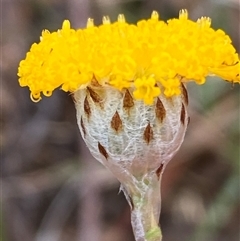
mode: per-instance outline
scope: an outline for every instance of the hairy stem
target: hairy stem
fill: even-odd
[[[133,186],[123,186],[123,190],[126,197],[131,207],[131,221],[134,234],[136,241],[162,241],[162,235],[160,227],[158,225],[160,213],[161,204],[160,187],[160,179],[155,176],[145,177],[143,182],[142,180],[138,182]]]

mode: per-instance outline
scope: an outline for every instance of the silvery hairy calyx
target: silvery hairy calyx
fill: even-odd
[[[163,95],[157,97],[152,105],[147,105],[141,100],[135,100],[132,96],[131,88],[121,92],[112,87],[104,88],[98,84],[90,86],[86,89],[80,89],[74,93],[78,124],[83,138],[87,146],[94,157],[112,172],[121,184],[121,189],[124,193],[131,208],[131,221],[136,241],[157,241],[161,240],[161,231],[158,225],[161,205],[160,188],[162,174],[167,164],[182,144],[188,123],[188,117],[186,109],[188,101],[187,92],[183,84],[182,87],[182,95],[168,98]]]

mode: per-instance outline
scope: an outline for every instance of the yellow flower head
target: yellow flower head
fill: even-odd
[[[135,25],[126,23],[124,15],[119,15],[118,20],[112,24],[107,16],[103,18],[103,24],[98,27],[94,26],[93,20],[89,18],[86,29],[72,29],[68,20],[64,20],[62,28],[54,33],[44,30],[38,44],[33,44],[25,59],[20,62],[18,73],[20,86],[29,86],[32,100],[39,101],[42,95],[51,96],[53,90],[60,87],[65,91],[73,92],[91,85],[93,79],[103,86],[109,85],[121,91],[125,88],[131,89],[136,99],[144,100],[145,104],[151,104],[156,96],[161,93],[169,97],[181,94],[181,82],[194,81],[199,84],[205,83],[205,77],[209,75],[216,75],[228,81],[236,83],[240,83],[240,73],[239,57],[231,43],[230,38],[221,30],[215,30],[210,27],[211,22],[209,18],[203,17],[195,22],[188,19],[188,14],[186,10],[181,10],[178,19],[171,19],[166,22],[159,20],[159,14],[154,11],[150,19],[140,21]]]

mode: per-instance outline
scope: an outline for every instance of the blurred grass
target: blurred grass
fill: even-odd
[[[80,1],[77,9],[75,1],[53,0],[11,0],[2,0],[2,17],[3,23],[1,41],[1,80],[2,84],[1,89],[1,138],[2,198],[0,227],[2,231],[0,240],[17,241],[36,241],[44,237],[48,241],[80,240],[85,241],[132,241],[133,237],[131,229],[129,208],[122,194],[117,195],[119,185],[113,176],[91,158],[80,140],[80,136],[76,122],[74,106],[71,99],[67,94],[57,91],[51,99],[44,99],[38,106],[30,101],[28,90],[19,87],[16,74],[19,61],[25,57],[26,52],[33,41],[38,41],[42,29],[54,30],[60,27],[64,18],[75,19],[73,26],[82,26],[86,23],[85,15],[94,17],[96,23],[100,23],[103,15],[108,15],[115,20],[118,13],[124,13],[128,22],[135,22],[141,17],[147,18],[153,9],[159,11],[162,19],[176,17],[180,8],[188,8],[192,20],[206,14],[212,17],[214,27],[224,29],[232,38],[234,44],[239,51],[239,5],[233,1],[205,1],[170,0],[114,1],[104,0]],[[216,78],[211,78],[203,86],[189,85],[190,104],[189,109],[191,120],[183,146],[166,169],[162,185],[163,206],[161,219],[164,241],[186,240],[193,241],[236,241],[240,240],[239,227],[239,162],[240,127],[239,112],[239,88]]]
[[[237,205],[239,205],[239,178],[238,173],[234,173],[234,174],[230,176],[228,180],[224,183],[222,189],[218,192],[217,196],[213,201],[212,205],[208,208],[206,216],[204,219],[196,229],[194,233],[192,238],[188,239],[191,241],[214,240],[218,240],[219,233],[221,233],[221,230],[231,221],[231,217],[235,210]],[[237,241],[237,236],[236,239]]]
[[[2,200],[0,203],[0,218],[1,216],[0,221],[0,235],[1,233],[0,237],[0,241],[6,241],[5,229],[4,224],[4,218],[3,209]]]

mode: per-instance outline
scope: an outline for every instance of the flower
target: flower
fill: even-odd
[[[152,104],[155,98],[161,93],[169,97],[179,95],[181,91],[179,87],[182,82],[194,81],[199,84],[203,84],[207,76],[217,75],[228,81],[235,83],[240,83],[240,73],[239,57],[231,43],[230,38],[221,30],[215,30],[211,28],[211,19],[203,17],[194,22],[188,19],[188,14],[186,10],[181,10],[178,19],[172,19],[165,22],[159,19],[158,13],[154,11],[150,19],[139,21],[136,25],[128,24],[125,20],[124,15],[120,14],[117,22],[111,23],[108,17],[103,17],[103,24],[98,27],[94,26],[93,20],[89,18],[86,29],[72,29],[68,20],[63,21],[62,29],[51,33],[47,30],[43,30],[39,44],[33,44],[25,59],[20,62],[18,73],[20,86],[29,86],[32,101],[40,101],[41,95],[50,96],[55,89],[60,87],[65,91],[73,92],[91,85],[93,79],[103,86],[112,86],[120,91],[131,87],[134,91],[134,98],[144,100],[146,104]]]
[[[69,21],[65,20],[61,30],[51,33],[45,29],[38,44],[33,44],[25,60],[21,61],[18,72],[20,85],[29,87],[32,101],[39,101],[42,95],[51,96],[54,89],[61,87],[65,91],[73,92],[76,108],[78,125],[83,138],[92,155],[115,175],[121,183],[121,187],[132,209],[131,220],[136,240],[161,241],[161,231],[158,226],[160,211],[160,183],[162,174],[167,164],[180,147],[183,141],[189,121],[187,110],[188,100],[188,94],[185,86],[187,82],[194,81],[198,84],[203,84],[208,75],[217,75],[230,82],[240,83],[239,72],[240,68],[238,55],[232,45],[229,37],[221,30],[215,30],[210,27],[211,22],[209,18],[204,17],[195,22],[188,19],[188,14],[186,10],[181,10],[178,19],[172,19],[166,22],[160,20],[157,12],[153,12],[150,19],[140,21],[135,25],[126,23],[124,15],[120,14],[117,22],[111,23],[108,17],[103,17],[103,24],[98,27],[94,26],[93,20],[89,18],[86,29],[72,30]]]

